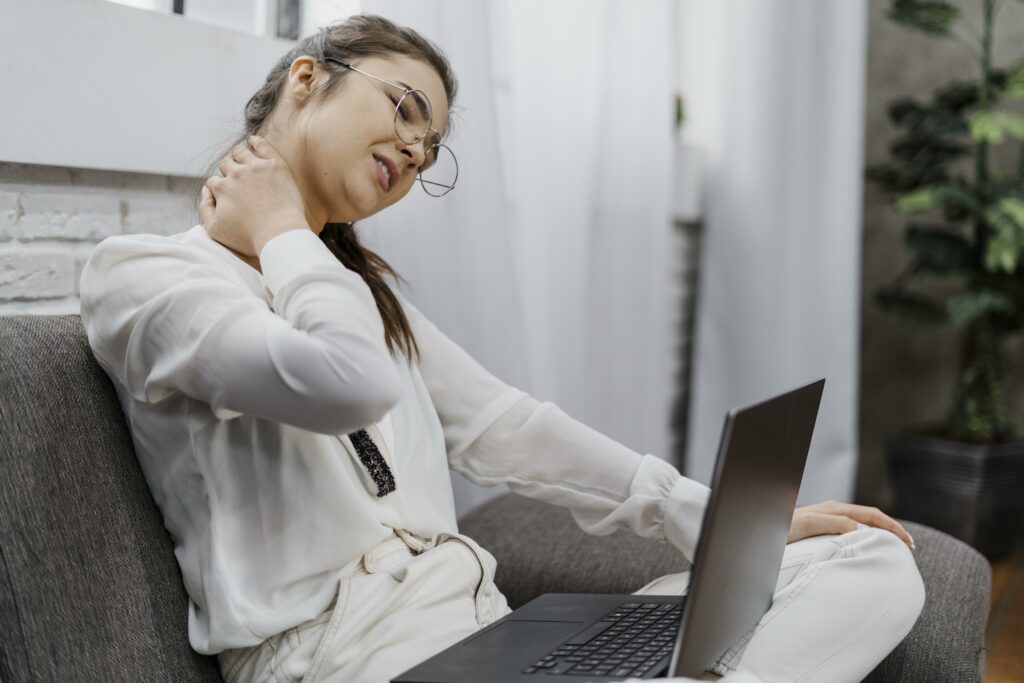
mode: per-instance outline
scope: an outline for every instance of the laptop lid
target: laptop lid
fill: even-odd
[[[695,554],[695,564],[670,670],[672,676],[699,677],[770,609],[825,381],[821,379],[759,403],[730,411],[726,416],[709,497]]]

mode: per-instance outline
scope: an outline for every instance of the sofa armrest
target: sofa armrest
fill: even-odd
[[[891,681],[980,682],[985,679],[985,635],[991,600],[991,568],[985,557],[971,546],[947,534],[921,524],[900,520],[915,540],[914,555],[925,586],[926,598],[922,613],[908,636],[864,681],[871,683],[879,683]]]

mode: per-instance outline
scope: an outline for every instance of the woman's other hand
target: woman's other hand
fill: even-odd
[[[901,524],[876,508],[831,501],[795,508],[787,543],[791,543],[807,537],[826,534],[840,534],[858,529],[858,523],[888,530],[895,534],[910,547],[914,548],[913,539]]]
[[[297,228],[309,228],[305,214],[302,196],[286,163],[267,140],[254,135],[234,147],[218,166],[223,177],[210,177],[204,186],[198,214],[211,238],[246,256],[257,256],[265,243],[278,234]]]

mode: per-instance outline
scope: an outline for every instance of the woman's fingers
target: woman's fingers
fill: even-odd
[[[250,135],[230,149],[228,154],[219,162],[218,167],[222,176],[226,177],[239,166],[257,159],[268,159],[277,156],[276,152],[268,142],[259,136]]]
[[[237,167],[260,157],[253,143],[254,136],[248,136],[246,139],[233,146],[227,155],[218,163],[218,168],[223,176],[227,177],[230,172],[237,169]]]
[[[198,211],[201,222],[204,226],[208,226],[212,224],[215,211],[216,202],[210,189],[205,183],[201,191],[201,197],[198,208]]]
[[[223,158],[218,164],[218,169],[220,172],[222,177],[227,177],[231,171],[242,165],[233,158],[234,151],[233,151]]]
[[[809,537],[828,534],[840,534],[855,530],[858,526],[855,521],[845,516],[830,514],[826,512],[813,509],[813,505],[805,508],[798,508],[794,514],[787,542],[792,542]]]
[[[248,136],[247,138],[234,146],[231,151],[229,156],[235,161],[239,163],[243,163],[259,156],[252,141],[254,136]]]
[[[247,139],[248,144],[250,144],[255,155],[265,159],[280,158],[280,156],[271,143],[261,136],[257,135],[250,135]]]
[[[823,513],[812,513],[810,520],[810,527],[816,531],[813,535],[828,534],[841,534],[856,530],[858,524],[854,520],[846,516]]]
[[[895,534],[911,547],[914,545],[912,537],[901,524],[877,508],[844,503],[838,505],[838,510],[833,514],[842,514],[867,525],[889,530]]]

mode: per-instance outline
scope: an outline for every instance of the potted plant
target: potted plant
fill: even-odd
[[[1024,57],[1003,68],[992,64],[993,31],[998,3],[994,0],[979,2],[981,32],[971,32],[957,6],[939,0],[893,0],[888,17],[905,27],[937,37],[965,40],[976,49],[978,79],[950,82],[934,91],[928,100],[902,96],[888,103],[888,115],[900,132],[890,146],[890,161],[868,168],[867,177],[894,198],[897,209],[909,215],[903,240],[910,257],[908,267],[891,285],[876,291],[876,300],[884,309],[923,324],[952,324],[959,330],[961,354],[951,407],[944,424],[893,437],[887,445],[887,455],[896,490],[898,515],[952,533],[992,557],[1010,552],[1020,526],[1024,493],[1024,448],[1020,424],[1008,400],[1006,385],[1011,366],[1004,347],[1009,337],[1024,328],[1024,117],[1015,110],[1024,99]],[[996,153],[1014,152],[1012,164],[997,164]]]

